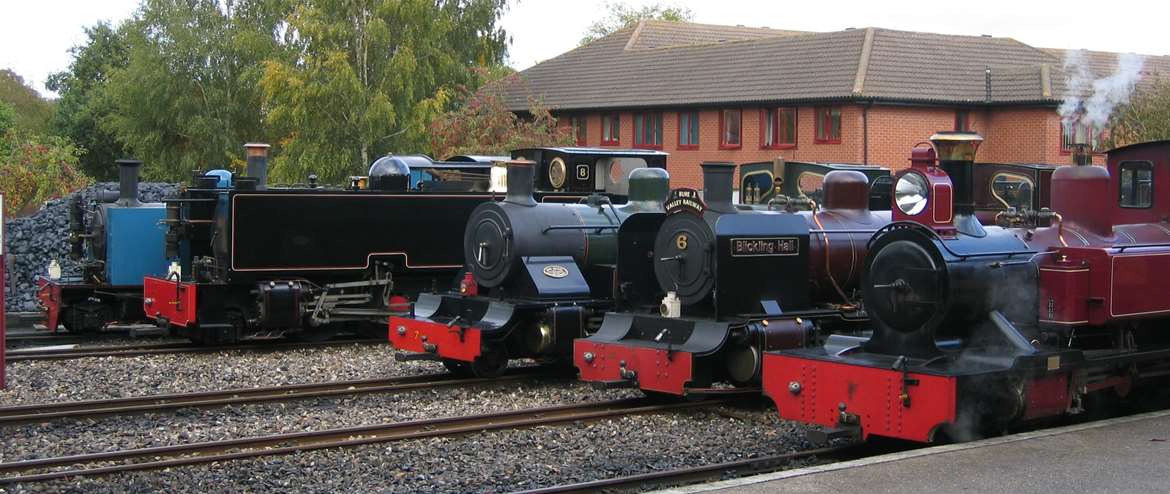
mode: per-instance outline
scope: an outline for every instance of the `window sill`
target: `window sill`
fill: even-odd
[[[778,145],[764,145],[760,146],[760,150],[788,150],[797,148],[796,144],[780,144]]]
[[[644,149],[659,150],[664,149],[662,145],[639,144],[635,144],[633,148],[640,149]]]
[[[737,150],[742,149],[742,144],[720,144],[719,147],[720,150]]]
[[[842,140],[838,139],[814,139],[814,144],[840,144]]]
[[[601,141],[600,144],[601,146],[612,147],[620,146],[620,141]]]
[[[675,150],[683,150],[688,151],[699,150],[699,145],[677,145]]]

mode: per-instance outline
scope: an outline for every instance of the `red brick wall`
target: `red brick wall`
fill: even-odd
[[[864,159],[863,105],[842,105],[841,142],[836,144],[815,143],[815,107],[802,106],[797,109],[797,143],[793,149],[760,149],[761,109],[757,107],[742,107],[742,146],[732,150],[720,149],[720,108],[700,108],[700,144],[698,150],[678,149],[678,111],[663,111],[663,151],[670,153],[668,161],[673,186],[701,187],[700,163],[706,161],[727,161],[739,163],[770,160],[778,156],[791,160],[862,163]],[[979,154],[980,161],[1068,164],[1071,158],[1060,150],[1060,120],[1052,108],[1001,108],[969,110],[969,126],[986,138]],[[875,105],[868,110],[869,163],[899,169],[907,167],[910,150],[916,143],[926,141],[934,132],[954,130],[955,108]],[[633,112],[621,111],[620,149],[633,147]],[[600,146],[601,118],[599,112],[587,115],[587,146]],[[561,120],[562,125],[570,125],[567,113]],[[1103,156],[1094,161],[1103,164]]]

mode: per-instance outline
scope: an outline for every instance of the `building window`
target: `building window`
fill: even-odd
[[[971,131],[969,115],[969,110],[955,110],[955,117],[954,130],[961,132],[969,132]]]
[[[679,124],[678,149],[699,149],[699,112],[679,112]]]
[[[634,143],[635,147],[639,147],[659,149],[662,147],[662,135],[663,124],[661,112],[652,112],[650,113],[638,113],[634,114]]]
[[[601,145],[619,145],[620,141],[620,114],[614,113],[612,114],[606,114],[602,116],[602,128]]]
[[[1119,205],[1124,208],[1152,208],[1153,188],[1153,164],[1148,161],[1125,161],[1120,164],[1120,178]]]
[[[1098,129],[1086,124],[1077,123],[1073,124],[1061,124],[1061,152],[1068,153],[1075,149],[1078,139],[1087,144],[1091,152],[1098,153],[1102,152],[1101,147],[1101,143],[1103,139],[1103,133],[1101,129]]]
[[[768,149],[782,149],[796,147],[796,109],[791,107],[781,107],[779,108],[771,108],[763,110],[761,114],[761,148]]]
[[[819,143],[833,144],[840,143],[841,135],[841,111],[840,107],[835,106],[831,107],[822,107],[816,108],[815,113],[816,132],[814,142]]]
[[[720,149],[739,149],[742,145],[741,134],[742,114],[742,110],[738,109],[726,109],[721,111],[720,126]]]
[[[584,116],[574,116],[571,120],[572,130],[575,137],[575,142],[577,146],[585,146],[587,142],[587,118]]]

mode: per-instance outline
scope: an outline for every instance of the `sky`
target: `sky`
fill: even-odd
[[[834,31],[848,28],[874,27],[950,34],[1008,36],[1036,47],[1074,48],[1170,56],[1170,34],[1166,33],[1170,4],[1155,1],[1115,0],[1011,1],[941,2],[878,0],[660,0],[628,0],[631,5],[654,3],[682,6],[692,10],[695,22],[810,31]],[[85,40],[83,28],[102,20],[116,22],[133,14],[140,0],[0,0],[0,68],[12,68],[45,95],[52,96],[42,85],[49,74],[66,68],[71,60],[69,49]],[[605,0],[513,0],[500,22],[511,38],[509,64],[520,70],[574,48],[589,25],[605,14]]]

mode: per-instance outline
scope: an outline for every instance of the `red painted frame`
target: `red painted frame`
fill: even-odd
[[[144,281],[143,294],[143,308],[145,316],[149,319],[157,321],[161,318],[166,319],[169,324],[182,327],[191,327],[197,324],[197,284],[150,277],[145,277]]]
[[[604,113],[600,115],[601,123],[600,146],[620,146],[621,120],[621,113]],[[617,132],[615,134],[616,139],[611,140],[607,140],[606,131],[606,120],[607,118],[617,123]]]
[[[798,112],[797,107],[785,106],[780,107],[764,108],[759,108],[760,121],[759,144],[760,149],[780,150],[797,148],[798,122]],[[773,129],[777,135],[780,127],[779,122],[780,113],[784,111],[790,111],[792,114],[792,119],[793,125],[791,131],[792,142],[788,143],[777,143],[770,145],[765,145],[765,137],[767,129],[767,117],[769,109],[774,110],[774,125]],[[778,136],[774,136],[774,141],[778,141]]]
[[[645,143],[646,137],[645,127],[647,118],[656,116],[660,127],[657,131],[665,141],[664,124],[664,117],[662,112],[637,112],[632,114],[633,132],[633,147],[643,149],[652,149],[659,150],[663,149],[663,143],[653,144],[649,144]],[[641,130],[643,143],[638,141],[638,136]],[[642,125],[640,129],[638,124],[639,116],[642,120]]]
[[[742,124],[743,108],[726,108],[719,110],[719,149],[724,150],[737,150],[742,148],[743,138],[743,126]],[[731,144],[725,142],[725,120],[727,111],[734,111],[738,112],[739,128],[739,143]]]
[[[455,325],[450,325],[412,318],[395,316],[388,319],[388,340],[394,348],[412,353],[429,353],[425,346],[433,345],[433,353],[439,357],[466,362],[473,362],[482,354],[482,335],[479,329]]]
[[[700,115],[700,111],[681,111],[676,114],[678,123],[677,128],[676,150],[696,150],[700,149],[699,143],[691,144],[681,144],[684,130],[683,121],[683,116],[694,117],[689,119],[691,126],[699,128],[698,137],[701,142],[701,126],[699,125]],[[689,128],[686,128],[687,133],[689,136]]]
[[[680,351],[669,352],[665,350],[610,343],[593,342],[586,339],[575,339],[574,344],[574,363],[579,371],[578,379],[584,382],[613,383],[625,382],[622,371],[633,372],[639,389],[681,396],[686,395],[687,385],[692,381],[694,373],[694,357],[692,353]],[[587,362],[584,356],[587,352],[595,356]]]
[[[840,144],[842,127],[843,112],[840,106],[823,106],[814,108],[814,138],[813,142],[817,144]],[[838,134],[835,136],[829,136],[831,128],[832,112],[835,108],[838,113]],[[823,130],[827,137],[823,138],[821,136]]]

